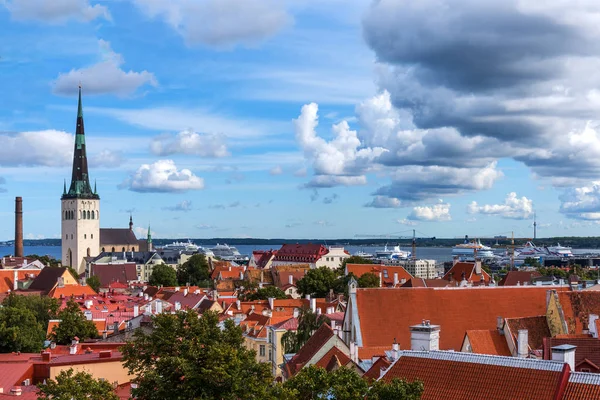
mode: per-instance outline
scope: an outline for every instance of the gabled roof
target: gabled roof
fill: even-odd
[[[310,361],[319,350],[334,336],[334,332],[328,324],[324,323],[317,330],[287,364],[287,367],[293,377],[299,370],[303,368],[306,363]]]
[[[392,363],[386,357],[379,357],[367,372],[363,376],[363,378],[369,381],[375,380],[379,379],[383,370],[387,370]]]
[[[592,373],[573,372],[570,375],[563,398],[563,400],[579,400],[596,399],[600,398],[600,374]]]
[[[564,387],[562,380],[564,367],[568,371],[568,365],[562,363],[540,360],[480,355],[469,353],[437,351],[431,352],[401,351],[399,359],[388,369],[382,379],[387,382],[395,378],[405,379],[411,382],[419,379],[424,385],[422,400],[468,400],[475,399],[498,400],[512,400],[516,399],[543,400],[560,399],[558,389]]]
[[[42,269],[38,275],[31,284],[28,289],[31,290],[39,290],[44,292],[48,292],[55,287],[58,281],[58,278],[62,276],[67,271],[66,267],[47,267]]]
[[[314,364],[317,366],[325,369],[328,371],[332,371],[340,367],[345,366],[351,362],[350,357],[337,347],[334,346],[318,361]]]
[[[500,334],[497,330],[468,330],[465,335],[468,339],[473,353],[504,356],[510,356],[512,355],[508,346],[505,336]]]
[[[519,329],[520,330],[528,330],[528,342],[531,349],[536,350],[542,349],[543,345],[543,339],[551,336],[551,335],[547,320],[545,315],[515,318],[507,318],[505,319],[508,331],[505,326],[505,332],[512,335],[516,344]]]
[[[284,244],[277,252],[274,258],[274,261],[299,262],[315,262],[328,252],[326,247],[320,244],[313,244],[309,243],[307,244]]]
[[[356,304],[362,337],[362,347],[385,346],[390,347],[396,337],[401,347],[410,347],[410,326],[421,323],[423,319],[430,320],[432,324],[441,325],[440,348],[460,350],[466,330],[495,329],[498,316],[507,317],[518,317],[544,314],[546,310],[546,288],[529,287],[484,287],[462,288],[405,288],[391,289],[385,288],[357,289]]]
[[[394,278],[394,274],[398,273],[398,282],[401,283],[404,279],[404,282],[408,281],[412,279],[412,275],[401,266],[391,266],[372,264],[347,264],[346,267],[347,274],[353,274],[358,278],[367,273],[371,273],[379,277],[381,275],[383,286],[389,286],[393,285]]]
[[[522,285],[526,283],[531,285],[533,278],[537,278],[543,276],[537,271],[509,271],[502,279],[498,284],[500,286],[515,286],[518,284]]]
[[[596,291],[581,291],[569,292],[564,291],[558,292],[558,296],[568,327],[568,333],[573,333],[577,334],[582,333],[584,329],[588,329],[589,314],[593,314],[600,315],[600,292]]]
[[[91,269],[91,275],[99,278],[101,287],[108,287],[111,283],[118,282],[125,284],[137,280],[136,263],[124,263],[122,264],[92,264]]]
[[[481,284],[482,280],[485,284],[489,284],[491,278],[488,273],[481,269],[480,274],[477,274],[477,262],[456,262],[448,272],[444,276],[442,279],[446,280],[450,280],[460,282],[463,280],[463,276],[465,277],[466,281],[475,284]]]
[[[138,240],[135,235],[133,231],[127,228],[100,228],[100,246],[121,245],[125,244],[132,245],[138,245]],[[116,252],[118,252],[122,249],[116,249]]]
[[[552,360],[552,347],[568,344],[569,345],[573,345],[577,347],[575,351],[575,365],[576,365],[587,359],[587,360],[596,365],[600,365],[600,339],[589,337],[580,337],[564,338],[548,337],[543,340],[543,358],[547,360]]]

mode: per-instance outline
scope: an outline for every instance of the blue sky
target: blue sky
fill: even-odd
[[[289,0],[138,0],[41,2],[37,0],[0,0],[0,240],[12,239],[14,196],[24,197],[26,238],[60,237],[60,198],[64,179],[69,179],[75,126],[77,85],[81,82],[91,179],[98,182],[104,227],[126,227],[130,211],[140,233],[150,224],[156,237],[235,237],[336,238],[417,230],[425,235],[445,237],[500,235],[530,236],[533,211],[537,213],[540,236],[596,235],[600,213],[600,137],[596,131],[600,92],[597,6],[592,2],[573,7],[556,0],[547,9],[526,1],[445,1]]]

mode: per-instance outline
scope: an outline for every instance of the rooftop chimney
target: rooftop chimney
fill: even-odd
[[[311,312],[316,313],[316,298],[311,298],[310,300],[310,304]]]
[[[288,277],[288,283],[291,285],[293,285],[293,276],[291,273]]]
[[[498,316],[497,319],[497,329],[500,334],[504,334],[503,328],[504,326],[504,322],[502,317],[500,316]]]
[[[396,340],[396,338],[394,338],[394,341],[392,347],[392,355],[393,361],[397,360],[399,355],[399,345]]]
[[[272,311],[274,308],[274,302],[275,298],[271,297],[268,298],[269,307]]]
[[[552,347],[552,360],[567,363],[571,369],[571,371],[575,371],[575,354],[576,346],[571,345],[567,344],[562,344],[564,345],[556,346]]]
[[[15,202],[15,232],[14,253],[15,257],[23,257],[23,222],[22,201],[22,197],[16,197]]]
[[[421,325],[410,326],[411,336],[411,350],[422,351],[426,351],[439,350],[439,345],[440,325],[431,325],[429,320],[423,320]]]
[[[524,329],[520,329],[522,330],[518,330],[517,347],[517,352],[518,357],[522,358],[526,358],[527,357],[529,353],[528,338],[528,330]]]
[[[395,288],[398,285],[399,281],[399,277],[397,272],[394,272],[393,279],[393,283]]]

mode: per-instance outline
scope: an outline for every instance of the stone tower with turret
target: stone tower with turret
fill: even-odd
[[[71,183],[68,189],[65,183],[61,199],[62,241],[62,265],[74,268],[79,273],[85,272],[85,257],[95,256],[99,254],[100,240],[100,199],[96,191],[96,186],[92,189],[89,179],[81,95],[81,87],[79,87],[79,98]]]

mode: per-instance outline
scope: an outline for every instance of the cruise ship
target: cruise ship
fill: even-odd
[[[158,247],[159,250],[166,251],[184,252],[201,253],[208,257],[213,257],[215,256],[211,250],[203,248],[202,246],[198,246],[189,240],[186,242],[174,242],[170,244],[167,244],[161,247]]]
[[[239,252],[237,248],[233,246],[229,246],[226,244],[221,244],[217,243],[215,247],[209,249],[215,254],[213,255],[222,259],[222,260],[231,261],[240,261],[244,262],[249,260],[249,256],[244,256]]]
[[[453,247],[452,251],[452,255],[462,258],[469,258],[473,259],[476,253],[478,258],[485,259],[490,259],[496,257],[491,247],[484,245],[478,240],[476,239],[469,242],[466,238],[465,243],[459,244]]]
[[[399,246],[394,246],[394,248],[390,250],[386,245],[384,249],[380,251],[376,251],[375,256],[376,259],[384,261],[387,260],[405,260],[411,258],[411,252],[401,250]]]
[[[522,247],[514,250],[521,256],[532,256],[545,257],[549,256],[560,257],[573,257],[572,249],[569,247],[562,246],[558,242],[557,246],[541,247],[536,246],[533,242],[529,241]]]

